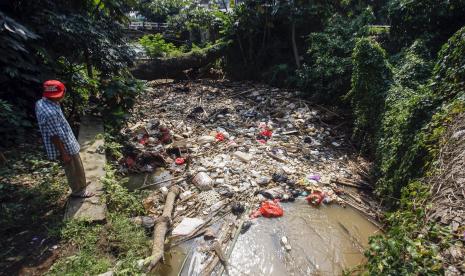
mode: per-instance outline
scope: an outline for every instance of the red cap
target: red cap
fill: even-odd
[[[60,98],[64,95],[65,91],[65,87],[63,83],[57,80],[48,80],[44,82],[43,87],[43,97],[55,99],[56,98]]]

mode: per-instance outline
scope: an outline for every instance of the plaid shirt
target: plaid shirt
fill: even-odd
[[[47,154],[50,159],[56,159],[60,154],[58,150],[51,141],[51,136],[58,136],[61,141],[63,142],[65,150],[68,154],[73,155],[78,153],[80,149],[79,145],[68,123],[63,114],[59,104],[43,97],[42,99],[36,102],[36,115],[44,143]]]

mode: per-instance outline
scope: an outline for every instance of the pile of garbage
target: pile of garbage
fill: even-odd
[[[368,163],[355,154],[346,136],[345,121],[337,113],[305,101],[299,91],[290,91],[252,83],[202,80],[152,86],[139,97],[128,125],[121,133],[127,138],[123,157],[120,161],[120,173],[151,173],[161,170],[168,171],[171,176],[169,180],[162,183],[141,183],[142,188],[151,188],[154,192],[144,200],[144,207],[154,220],[162,214],[164,200],[169,187],[175,184],[181,187],[182,191],[174,209],[172,235],[185,238],[197,235],[228,215],[236,219],[243,218],[245,227],[250,227],[248,220],[260,217],[275,217],[285,215],[280,205],[286,202],[292,202],[299,197],[303,197],[314,207],[329,204],[351,205],[375,219],[376,213],[365,198],[351,188],[369,189],[365,172]],[[145,218],[147,227],[153,226],[152,220]]]

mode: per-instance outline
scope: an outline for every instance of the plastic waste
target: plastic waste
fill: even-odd
[[[213,181],[206,172],[200,172],[194,177],[193,181],[194,185],[195,185],[202,191],[206,191],[212,189],[212,183]]]
[[[224,141],[225,139],[225,137],[223,133],[219,132],[220,133],[217,133],[215,137],[217,141]]]
[[[289,251],[291,250],[291,246],[290,246],[288,238],[285,236],[284,235],[281,239],[281,245],[287,250],[285,251]]]
[[[231,209],[233,214],[237,216],[241,214],[245,211],[244,205],[238,202],[234,202],[233,204],[232,202]]]
[[[250,220],[246,221],[245,221],[242,226],[240,232],[242,234],[246,233],[249,230],[253,223],[251,222],[253,221],[248,221]]]
[[[204,240],[212,240],[216,238],[217,236],[215,232],[212,228],[208,227],[210,228],[207,228],[204,234]]]
[[[274,200],[274,201],[269,200],[262,203],[261,206],[258,211],[260,217],[260,215],[268,218],[277,217],[283,216],[284,212],[281,206],[280,205],[278,200]],[[258,213],[254,211],[253,215],[258,215]]]
[[[161,186],[160,191],[165,197],[167,195],[169,191],[167,187],[162,187]]]
[[[215,137],[211,136],[202,136],[198,138],[197,141],[200,145],[202,145],[215,142],[216,141]]]
[[[138,216],[130,219],[135,224],[143,226],[145,228],[149,229],[153,228],[154,224],[155,224],[155,220],[153,217],[147,216]]]
[[[162,135],[160,139],[160,142],[164,144],[167,144],[171,142],[171,138],[170,131],[168,128],[160,126],[160,133],[161,131]]]
[[[145,134],[139,141],[139,143],[143,145],[147,144],[148,140],[149,140],[149,136]]]
[[[257,184],[260,186],[265,186],[269,184],[271,180],[271,179],[272,178],[263,176],[261,177],[257,180]]]
[[[185,158],[176,158],[175,161],[176,164],[179,165],[183,165],[185,162]]]
[[[247,163],[251,161],[252,157],[252,156],[246,153],[244,153],[240,151],[236,151],[235,153],[234,151],[234,156],[241,160],[243,162]]]
[[[310,195],[306,197],[306,201],[307,200],[309,204],[316,206],[322,205],[321,204],[324,198],[325,197],[323,192],[317,191],[315,191],[310,194]]]
[[[192,191],[188,191],[190,190],[186,191],[180,194],[180,196],[179,196],[181,200],[185,200],[184,199],[189,197],[193,194]]]
[[[321,177],[319,174],[311,174],[313,175],[309,175],[308,174],[307,179],[316,181],[320,181]]]
[[[271,138],[272,136],[272,131],[268,129],[266,129],[262,131],[261,130],[260,135],[267,138]]]
[[[272,176],[272,179],[276,182],[280,183],[281,182],[287,182],[288,178],[286,175],[278,173],[274,173]]]
[[[134,159],[131,157],[127,157],[125,161],[125,165],[126,164],[128,168],[132,168],[136,163]]]
[[[188,235],[195,231],[197,227],[198,227],[204,223],[204,220],[197,218],[184,218],[179,225],[175,227],[172,233],[173,236],[181,236]]]

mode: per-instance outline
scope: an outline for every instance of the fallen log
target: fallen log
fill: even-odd
[[[219,263],[223,260],[220,259],[221,256],[226,264],[227,261],[224,257],[224,249],[223,244],[227,243],[230,239],[235,226],[234,224],[231,224],[227,226],[226,231],[222,237],[218,239],[217,244],[214,244],[212,248],[214,251],[214,255],[210,262],[206,264],[201,273],[202,276],[208,276],[212,275],[213,272],[218,263]]]
[[[154,227],[153,241],[152,250],[152,255],[146,259],[150,262],[148,266],[148,271],[149,273],[162,258],[164,253],[165,236],[168,229],[168,225],[171,220],[171,216],[173,209],[175,200],[180,192],[180,188],[177,186],[172,186],[169,191],[165,203],[162,215]]]
[[[131,69],[133,76],[139,79],[148,80],[153,80],[163,78],[172,78],[185,77],[185,73],[183,71],[190,69],[199,69],[213,62],[222,56],[229,43],[227,42],[221,42],[205,49],[193,51],[190,52],[177,57],[157,58],[152,59],[136,64],[135,68]]]

